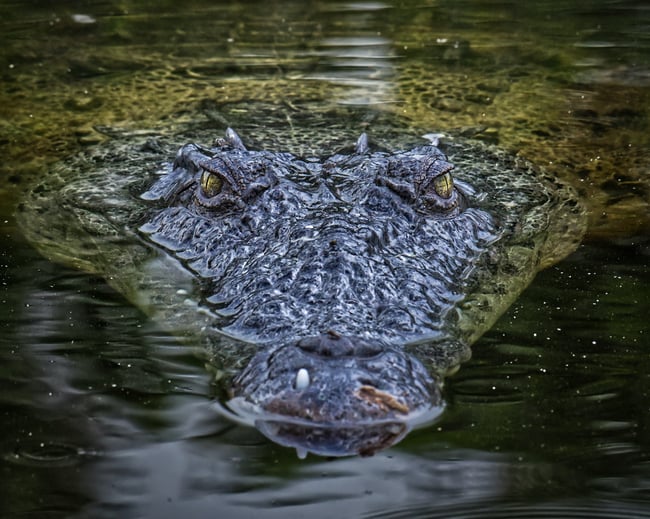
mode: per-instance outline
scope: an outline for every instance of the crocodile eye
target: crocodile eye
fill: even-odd
[[[444,160],[435,158],[426,169],[423,179],[419,187],[420,198],[429,209],[435,211],[449,214],[457,209],[460,201],[460,196],[457,190],[454,186],[453,178],[450,172],[454,169],[454,165]]]
[[[211,198],[221,193],[224,183],[223,179],[219,176],[206,170],[204,170],[201,176],[200,185],[204,195],[209,198]]]
[[[433,186],[437,194],[441,197],[447,199],[451,198],[454,188],[453,179],[450,173],[446,171],[446,173],[437,177],[433,181]]]

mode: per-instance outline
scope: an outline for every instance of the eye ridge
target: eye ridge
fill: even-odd
[[[253,160],[240,154],[233,157],[211,157],[206,160],[198,160],[194,162],[200,174],[196,184],[194,199],[199,206],[212,210],[221,210],[233,207],[243,209],[261,193],[278,182],[277,178],[267,167],[267,163],[259,160]]]
[[[403,160],[390,160],[385,171],[381,172],[376,179],[377,184],[386,186],[392,191],[404,199],[410,201],[417,210],[427,213],[435,213],[445,216],[452,216],[465,207],[462,195],[455,186],[451,171],[456,167],[441,153],[436,153]]]

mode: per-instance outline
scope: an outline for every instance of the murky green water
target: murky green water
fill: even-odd
[[[238,4],[114,2],[5,2],[0,3],[0,252],[2,259],[0,302],[0,516],[5,517],[409,517],[633,517],[650,516],[650,357],[648,349],[648,256],[650,180],[650,9],[642,2],[247,2]],[[211,405],[211,376],[201,359],[94,277],[46,261],[25,242],[12,217],[22,191],[52,163],[89,146],[100,145],[116,132],[165,127],[189,130],[233,122],[254,140],[254,126],[267,123],[297,134],[309,126],[315,142],[326,141],[338,106],[368,115],[362,129],[371,133],[375,118],[389,115],[408,128],[471,133],[534,160],[575,185],[590,208],[590,228],[585,244],[566,260],[542,273],[499,323],[474,346],[474,358],[446,383],[447,411],[435,426],[416,431],[396,447],[368,459],[299,460],[293,452],[271,444],[255,431],[232,425],[216,415]]]

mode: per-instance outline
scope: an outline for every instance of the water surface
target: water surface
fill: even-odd
[[[252,517],[531,517],[637,517],[650,515],[650,357],[648,353],[648,296],[650,11],[643,2],[278,2],[213,3],[137,2],[6,2],[0,2],[0,176],[1,274],[0,309],[1,517]],[[396,447],[369,458],[299,460],[294,452],[272,444],[255,431],[228,423],[214,413],[212,374],[199,353],[181,344],[97,278],[47,261],[26,243],[12,216],[24,189],[53,163],[89,146],[99,146],[117,132],[217,126],[236,120],[253,141],[255,125],[274,124],[281,133],[316,127],[315,147],[326,141],[337,107],[351,108],[362,115],[359,130],[371,132],[378,115],[397,116],[405,128],[468,133],[525,156],[574,184],[591,210],[587,240],[574,255],[542,273],[497,325],[473,347],[474,357],[444,386],[448,407],[440,422],[412,434]]]

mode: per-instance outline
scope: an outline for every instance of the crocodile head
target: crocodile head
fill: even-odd
[[[413,425],[432,419],[441,412],[440,375],[469,357],[469,344],[484,332],[545,263],[553,261],[556,249],[548,244],[555,216],[571,214],[570,204],[533,168],[487,149],[458,160],[463,167],[456,168],[434,143],[398,152],[372,151],[364,134],[351,151],[323,158],[295,156],[289,153],[248,150],[234,131],[230,130],[210,148],[186,144],[142,197],[153,205],[140,229],[145,238],[173,254],[200,279],[205,304],[213,312],[220,332],[257,345],[257,352],[232,382],[229,409],[276,441],[306,451],[330,455],[369,454],[400,439]]]

